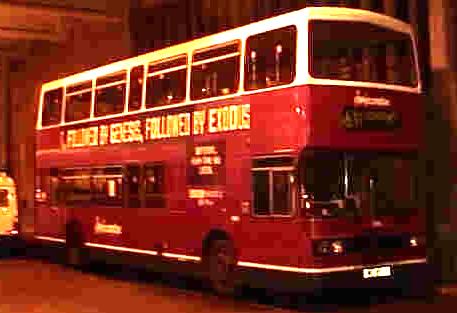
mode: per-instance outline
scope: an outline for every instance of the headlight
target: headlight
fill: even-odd
[[[411,236],[409,240],[409,246],[412,247],[425,246],[426,242],[426,240],[425,235],[411,235]]]
[[[340,255],[344,253],[345,252],[345,248],[343,240],[318,240],[320,241],[315,241],[314,246],[314,254],[317,255]]]

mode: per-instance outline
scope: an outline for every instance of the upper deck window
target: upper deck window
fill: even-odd
[[[184,101],[186,93],[187,55],[183,55],[176,58],[149,64],[148,69],[148,75],[146,89],[146,107],[152,107],[161,105],[165,105],[177,103]]]
[[[295,76],[296,44],[296,26],[287,27],[255,35],[248,38],[247,41],[245,69],[245,90],[252,90],[266,88],[291,83]]]
[[[91,108],[92,86],[92,81],[87,81],[85,82],[76,84],[68,86],[66,90],[65,109],[65,121],[68,122],[86,119],[90,117]]]
[[[102,77],[97,78],[96,85],[95,105],[94,116],[103,116],[112,114],[123,113],[125,104],[126,80],[126,71],[121,72]]]
[[[45,92],[43,101],[42,122],[42,126],[47,126],[59,124],[61,120],[61,113],[63,98],[63,88],[57,89]]]
[[[240,46],[240,42],[237,42],[198,51],[193,56],[193,60],[191,76],[191,99],[195,100],[231,94],[237,92],[239,83]]]
[[[371,82],[401,85],[413,87],[417,85],[417,80],[412,39],[408,34],[398,32],[363,22],[331,21],[317,21],[310,21],[310,72],[313,77],[342,80]]]
[[[143,65],[132,68],[130,72],[130,79],[129,96],[128,111],[135,111],[140,109],[142,104],[141,102],[142,96],[144,75],[144,66]]]

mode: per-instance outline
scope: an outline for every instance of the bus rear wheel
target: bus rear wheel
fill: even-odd
[[[210,284],[215,293],[222,296],[232,296],[235,294],[236,286],[234,275],[235,261],[235,256],[233,244],[230,240],[221,240],[213,240],[210,245],[208,259],[208,271]]]

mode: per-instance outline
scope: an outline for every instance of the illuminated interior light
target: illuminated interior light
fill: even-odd
[[[167,98],[168,100],[172,100],[173,98],[173,96],[172,95],[168,95]]]
[[[296,108],[295,110],[298,115],[299,113],[300,115],[301,111],[300,107],[296,107]]]
[[[16,230],[11,230],[10,234],[13,235],[17,235],[18,233],[18,231]]]
[[[282,51],[282,45],[280,44],[279,43],[276,47],[276,53],[278,54],[282,53],[283,49]]]
[[[108,196],[111,197],[115,197],[116,195],[116,182],[113,180],[109,180],[107,181],[108,187]]]
[[[290,175],[289,178],[290,183],[293,184],[295,181],[295,177],[292,175]]]
[[[230,93],[230,89],[228,88],[222,88],[221,91],[222,94],[225,95],[229,94]]]
[[[238,216],[231,216],[230,219],[232,222],[239,222],[240,221],[240,217]]]
[[[310,209],[311,207],[311,203],[308,201],[305,202],[305,207],[306,209]]]
[[[256,58],[256,54],[257,55],[255,50],[252,50],[251,53],[250,57],[252,57],[250,58],[254,60]]]
[[[410,240],[410,246],[413,247],[417,247],[418,245],[418,241],[416,237],[411,237]]]

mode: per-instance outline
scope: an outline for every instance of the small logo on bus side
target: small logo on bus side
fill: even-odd
[[[366,95],[362,95],[360,90],[356,90],[356,94],[354,97],[354,106],[378,106],[382,107],[391,106],[391,102],[389,99],[382,97],[369,97],[365,94]]]
[[[122,227],[121,225],[113,224],[107,224],[105,220],[100,218],[101,217],[97,216],[95,217],[94,232],[96,234],[110,234],[121,235],[122,233]]]

